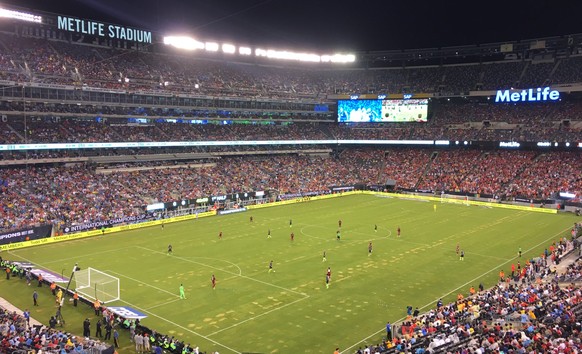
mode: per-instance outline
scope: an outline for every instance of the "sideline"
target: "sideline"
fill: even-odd
[[[488,274],[497,270],[501,267],[509,263],[518,257],[516,256],[511,258],[471,280],[436,298],[435,299],[419,308],[421,310],[433,305],[436,301],[453,293],[459,289],[463,288],[479,279]],[[363,343],[369,339],[385,331],[385,325],[381,329],[353,344],[340,352],[343,353],[348,354],[350,350]],[[570,227],[569,227],[559,232],[545,240],[530,248],[524,251],[524,253],[529,252],[538,247],[554,239],[565,232],[570,230]],[[407,317],[402,317],[391,323],[401,322]]]

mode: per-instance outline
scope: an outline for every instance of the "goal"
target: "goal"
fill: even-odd
[[[468,197],[467,196],[459,195],[455,195],[443,193],[441,193],[441,203],[442,203],[463,204],[467,206],[470,206]]]
[[[93,300],[97,299],[103,303],[107,303],[120,299],[120,282],[119,278],[113,276],[98,270],[89,267],[85,269],[74,272],[75,290],[84,297]]]

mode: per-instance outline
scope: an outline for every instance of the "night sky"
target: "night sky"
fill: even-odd
[[[165,34],[189,34],[201,40],[229,41],[239,45],[261,46],[279,49],[322,51],[363,51],[430,48],[498,42],[582,33],[582,1],[570,0],[493,1],[424,0],[412,1],[392,0],[374,1],[274,0],[153,0],[131,1],[109,0],[2,0],[6,4],[151,30]]]

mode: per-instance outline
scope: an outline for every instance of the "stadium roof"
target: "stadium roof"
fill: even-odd
[[[582,33],[582,23],[578,17],[582,10],[582,2],[558,0],[502,1],[463,2],[456,0],[439,1],[435,0],[420,0],[414,1],[392,0],[349,1],[299,0],[292,1],[274,0],[146,0],[136,1],[98,0],[67,0],[51,1],[29,0],[3,0],[4,4],[138,27],[155,31],[187,33],[212,40],[234,41],[251,45],[272,45],[309,50],[334,50],[367,51],[431,48],[498,42]]]

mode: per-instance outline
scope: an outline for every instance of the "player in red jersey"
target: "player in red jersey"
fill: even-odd
[[[399,238],[401,234],[401,230],[399,226],[397,229],[397,235]]]
[[[218,237],[220,238],[218,239],[222,239],[223,234],[222,231],[220,231]]]
[[[291,242],[292,241],[294,241],[294,235],[293,231],[290,235]]]
[[[214,274],[212,274],[211,279],[212,286],[213,290],[215,289],[216,285],[216,278]]]
[[[338,221],[338,227],[341,228],[342,226],[342,221],[340,218]]]

